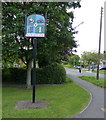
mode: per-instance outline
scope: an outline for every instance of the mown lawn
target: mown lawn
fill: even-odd
[[[64,67],[72,69],[77,69],[77,68],[70,66],[72,65],[67,64],[62,66],[64,66]]]
[[[16,110],[15,107],[17,102],[23,100],[31,100],[32,91],[30,90],[17,88],[11,87],[4,87],[3,90],[3,105],[2,103],[3,108],[2,112],[3,114],[3,118],[69,118],[73,117],[78,114],[88,105],[90,99],[90,95],[87,91],[71,81],[68,77],[67,79],[67,83],[63,84],[64,85],[48,86],[43,86],[37,87],[36,92],[36,99],[39,100],[44,100],[48,102],[49,106],[49,107],[45,109],[21,110]]]
[[[80,78],[87,81],[92,83],[100,87],[105,88],[106,88],[106,80],[102,78],[101,77],[98,81],[96,78],[97,77],[85,76],[79,76],[79,78]]]
[[[100,74],[106,74],[106,71],[99,71]],[[97,73],[97,71],[93,71],[93,73]]]
[[[99,71],[100,74],[106,74],[106,71]],[[93,73],[97,73],[97,71],[93,71]],[[82,70],[85,71],[91,71],[89,70]]]

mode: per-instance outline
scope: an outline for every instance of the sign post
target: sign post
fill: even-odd
[[[27,17],[27,21],[26,34],[25,36],[28,37],[32,38],[33,36],[33,38],[40,37],[45,37],[45,19],[42,15],[34,14],[35,15],[31,15]]]
[[[35,38],[39,38],[43,37],[41,38],[45,37],[45,19],[42,15],[34,14],[29,16],[28,15],[26,22],[26,30],[25,37],[33,38],[33,64],[32,77],[31,75],[32,79],[32,87],[33,85],[32,90],[32,103],[35,103],[35,92],[36,78],[36,56],[37,46],[36,48],[37,43],[37,39]]]

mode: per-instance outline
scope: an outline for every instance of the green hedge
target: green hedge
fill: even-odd
[[[27,70],[20,68],[6,68],[8,69],[3,69],[2,72],[2,81],[5,82],[9,83],[7,82],[12,83],[17,83],[21,84],[19,83],[24,84],[26,83],[26,80]]]
[[[54,63],[52,64],[42,68],[37,68],[37,73],[36,75],[37,79],[36,83],[39,84],[60,84],[65,82],[66,78],[66,72],[63,66],[57,63]],[[26,80],[27,70],[20,68],[11,68],[7,69],[3,69],[2,76],[3,82],[18,83],[25,84],[26,82]]]
[[[57,63],[54,63],[52,64],[40,69],[37,69],[38,73],[37,71],[37,80],[39,84],[60,84],[65,82],[66,78],[66,72],[63,66]]]

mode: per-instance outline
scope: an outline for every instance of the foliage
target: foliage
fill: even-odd
[[[94,64],[97,64],[98,63],[98,59],[96,58],[98,58],[98,54],[95,52],[88,52],[84,51],[81,57],[81,58],[85,65],[91,65],[93,61]]]
[[[9,68],[13,68],[17,66],[20,66],[19,63],[20,65],[19,60],[18,58],[17,60],[13,61],[9,60],[9,61],[2,60],[2,68],[4,69]]]
[[[102,78],[101,77],[98,81],[95,77],[87,76],[82,76],[78,77],[80,78],[87,81],[92,83],[103,88],[106,88],[106,80]]]
[[[3,19],[2,20],[3,28],[2,33],[3,31],[3,55],[6,55],[4,56],[3,57],[4,61],[13,61],[17,59],[21,59],[28,67],[28,65],[32,59],[33,47],[33,43],[32,39],[26,38],[24,37],[25,23],[25,16],[27,16],[33,14],[40,14],[46,16],[47,25],[46,38],[41,38],[37,40],[37,56],[38,62],[40,67],[45,66],[52,62],[53,61],[60,60],[60,58],[64,58],[65,54],[70,49],[77,46],[75,41],[74,40],[73,36],[74,32],[72,28],[72,24],[73,22],[74,16],[73,12],[71,12],[67,13],[67,9],[80,7],[80,3],[78,2],[63,2],[65,3],[59,2],[33,2],[3,2],[2,5],[3,9],[2,10]],[[69,21],[70,17],[71,19],[71,24]],[[8,25],[7,23],[8,20]]]
[[[41,68],[50,64],[54,62],[59,62],[66,57],[69,50],[75,48],[73,47],[77,47],[77,43],[74,39],[74,35],[75,31],[72,27],[73,19],[74,19],[74,15],[72,11],[68,13],[67,10],[68,9],[80,7],[80,3],[78,2],[28,2],[3,2],[2,5],[3,9],[2,10],[2,31],[3,55],[3,59],[5,62],[10,61],[14,62],[16,60],[20,60],[26,65],[27,71],[27,76],[26,80],[27,86],[31,86],[31,74],[30,76],[32,64],[31,66],[31,64],[33,59],[33,39],[31,38],[25,38],[25,18],[30,15],[33,14],[40,14],[46,17],[46,37],[44,38],[38,38],[37,41],[37,60],[40,68]]]
[[[62,61],[63,66],[64,65],[67,65],[68,63],[68,61]]]
[[[67,83],[67,84],[51,86],[41,86],[36,88],[36,96],[37,94],[36,100],[43,100],[47,101],[49,106],[48,107],[47,109],[38,109],[32,110],[34,109],[26,110],[17,110],[14,108],[17,103],[22,100],[31,100],[31,98],[32,90],[25,90],[14,87],[9,88],[3,88],[2,93],[3,91],[2,101],[3,99],[2,108],[3,106],[2,113],[2,117],[5,118],[35,118],[33,119],[40,118],[61,118],[69,118],[74,117],[74,116],[79,114],[88,104],[90,99],[90,95],[87,91],[76,84],[74,83]]]
[[[96,52],[90,52],[84,51],[81,57],[82,61],[83,61],[84,65],[91,65],[93,63],[94,64],[98,64],[98,53]],[[100,56],[100,61],[102,61],[105,65],[106,61],[105,57],[106,55],[101,53]]]
[[[69,60],[69,64],[74,66],[78,66],[79,65],[79,61],[80,59],[79,55],[73,55],[68,58]]]
[[[10,83],[11,84],[12,83],[23,84],[27,83],[24,81],[26,81],[26,77],[27,71],[25,69],[21,68],[6,68],[8,69],[3,69],[2,72],[2,77],[3,83],[7,82],[5,83]]]
[[[38,73],[37,77],[38,83],[43,84],[61,84],[65,82],[66,80],[66,72],[63,66],[57,63],[52,63],[52,64],[42,68],[43,69],[38,69],[39,72]]]
[[[61,65],[57,63],[53,63],[53,64],[47,66],[43,68],[38,68],[37,70],[36,79],[36,83],[39,84],[61,84],[65,82],[66,80],[66,72],[62,65]],[[9,68],[7,69],[3,69],[3,74],[2,79],[3,77],[3,82],[12,83],[25,84],[26,82],[25,83],[26,79],[26,74],[27,74],[25,69],[19,68]]]

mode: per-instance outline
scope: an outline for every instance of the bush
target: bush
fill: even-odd
[[[21,68],[6,68],[8,69],[3,69],[2,72],[2,78],[3,82],[16,83],[22,83],[22,84],[26,83],[26,75],[27,73],[25,69]]]
[[[64,61],[63,64],[63,65],[67,65],[68,63],[68,61]]]
[[[57,63],[52,63],[52,64],[42,68],[38,69],[37,70],[37,83],[42,84],[60,84],[65,82],[66,80],[66,72],[63,66]]]
[[[11,80],[11,76],[10,69],[6,68],[8,69],[3,69],[2,72],[2,78],[3,82],[7,82],[5,81],[9,82]]]
[[[42,68],[37,68],[36,77],[37,80],[36,81],[37,84],[60,84],[65,82],[66,80],[66,72],[63,66],[57,63],[54,63],[52,64]],[[3,82],[15,83],[19,83],[24,84],[26,83],[26,79],[27,71],[25,69],[19,68],[10,68],[6,69],[3,69],[2,76]]]

